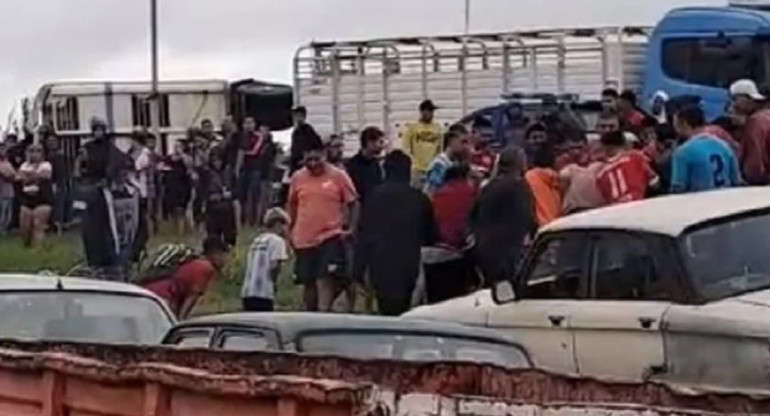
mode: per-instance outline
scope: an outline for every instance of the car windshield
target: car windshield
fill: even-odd
[[[332,355],[362,359],[395,359],[409,361],[464,361],[498,365],[509,368],[526,368],[530,365],[525,353],[518,346],[494,342],[486,342],[470,338],[436,335],[403,334],[390,332],[376,333],[367,332],[359,333],[349,331],[345,332],[314,334],[302,336],[298,344],[299,351],[305,353]]]
[[[114,294],[82,292],[14,292],[0,293],[0,338],[10,338],[30,340],[53,340],[110,343],[153,344],[159,343],[164,335],[172,325],[172,321],[158,302],[151,298]]]
[[[738,218],[734,220],[700,228],[685,234],[681,239],[681,247],[687,268],[702,296],[709,300],[716,300],[770,287],[770,231],[770,213]]]

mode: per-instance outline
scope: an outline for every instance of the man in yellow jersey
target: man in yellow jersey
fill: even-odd
[[[416,185],[421,188],[425,178],[425,174],[431,162],[437,155],[441,153],[443,147],[442,138],[442,130],[439,124],[434,121],[434,113],[437,108],[431,100],[425,100],[419,105],[420,117],[417,123],[408,124],[403,140],[403,150],[412,158],[413,174],[413,179]]]

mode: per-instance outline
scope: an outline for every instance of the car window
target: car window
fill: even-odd
[[[721,299],[752,291],[770,288],[770,235],[767,231],[770,226],[770,214],[762,213],[755,215],[742,217],[729,221],[695,229],[684,234],[681,239],[682,255],[687,270],[702,296],[709,300]]]
[[[194,331],[183,331],[173,335],[169,343],[184,348],[208,348],[210,345],[212,330],[196,330]]]
[[[592,259],[591,297],[595,299],[612,300],[638,300],[647,299],[662,300],[668,298],[663,281],[656,272],[650,247],[642,237],[624,233],[604,233],[593,238],[594,248]]]
[[[447,335],[404,334],[391,332],[381,333],[344,331],[344,332],[310,334],[301,337],[298,344],[299,351],[305,353],[333,355],[351,358],[370,359],[394,359],[425,362],[438,361],[467,361],[491,364],[512,368],[526,368],[530,365],[525,352],[515,345]]]
[[[143,344],[158,344],[173,324],[172,320],[160,303],[153,298],[110,293],[53,291],[51,292],[12,292],[0,293],[0,338],[15,338],[37,340],[41,339],[67,341]]]
[[[758,41],[748,36],[738,36],[719,39],[709,38],[671,39],[663,43],[662,65],[665,73],[672,78],[700,85],[727,88],[735,81],[742,78],[757,79],[756,77],[762,74],[762,59],[759,59],[766,41]]]
[[[552,238],[538,245],[535,256],[529,266],[529,273],[525,273],[522,288],[522,296],[526,298],[543,299],[575,299],[579,297],[582,283],[586,275],[585,260],[587,241],[581,233],[557,238]]]
[[[265,351],[270,349],[270,340],[265,334],[257,331],[227,331],[222,336],[221,348],[225,350],[236,351]]]

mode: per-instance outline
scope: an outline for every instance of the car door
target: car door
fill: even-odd
[[[566,232],[539,239],[531,257],[525,263],[517,280],[517,300],[503,304],[491,309],[488,319],[488,326],[503,331],[510,331],[511,335],[527,350],[536,366],[559,372],[575,373],[577,368],[574,356],[574,344],[570,326],[572,304],[579,301],[585,291],[589,258],[585,234],[578,232]]]
[[[609,376],[622,379],[640,380],[665,369],[665,356],[661,323],[667,310],[671,305],[669,292],[671,287],[663,279],[662,266],[657,265],[655,243],[641,234],[618,232],[602,232],[591,235],[591,262],[588,299],[581,300],[570,310],[571,328],[574,334],[578,373],[592,376]]]

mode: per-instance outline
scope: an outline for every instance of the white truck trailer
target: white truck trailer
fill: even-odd
[[[390,138],[397,139],[405,124],[416,120],[418,103],[424,99],[431,99],[440,107],[436,120],[446,125],[457,121],[470,112],[500,103],[503,95],[519,92],[533,93],[576,94],[585,99],[598,98],[603,87],[641,90],[647,41],[651,27],[602,27],[597,28],[519,31],[461,36],[436,36],[336,42],[315,42],[298,48],[294,61],[295,104],[305,106],[308,110],[310,123],[322,134],[340,133],[346,138],[346,153],[351,154],[358,148],[357,133],[366,125],[382,126]]]
[[[63,139],[82,137],[90,135],[90,121],[94,116],[105,120],[111,132],[116,135],[121,146],[125,146],[127,138],[138,126],[150,127],[151,108],[149,99],[152,91],[150,82],[65,82],[46,84],[38,90],[33,102],[30,118],[31,128],[42,123],[47,123],[52,126],[57,136]],[[228,82],[223,80],[193,80],[189,81],[164,81],[159,83],[158,96],[160,107],[160,134],[168,138],[167,147],[176,139],[184,136],[188,127],[197,126],[206,118],[218,123],[228,114]]]

